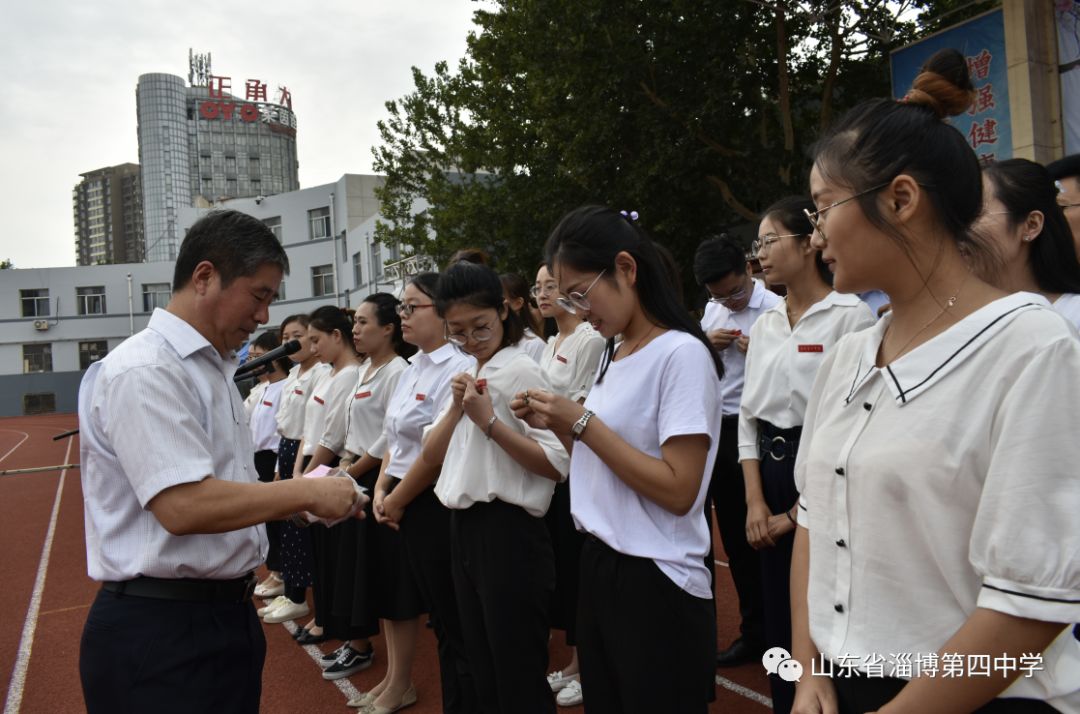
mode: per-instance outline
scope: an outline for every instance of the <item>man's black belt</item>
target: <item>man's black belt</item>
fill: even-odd
[[[199,602],[245,602],[251,599],[257,580],[253,572],[244,577],[228,580],[182,579],[166,579],[144,576],[125,581],[105,581],[102,586],[105,591],[119,595],[168,600]]]

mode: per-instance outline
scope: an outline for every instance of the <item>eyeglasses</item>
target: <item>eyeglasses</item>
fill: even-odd
[[[768,233],[753,239],[751,246],[751,251],[754,256],[767,254],[770,250],[772,245],[777,242],[782,238],[789,237],[802,237],[802,234],[784,234]]]
[[[417,309],[433,307],[433,304],[416,304],[402,303],[397,305],[395,309],[396,313],[402,318],[409,318]]]
[[[738,302],[744,299],[749,294],[752,284],[748,286],[745,281],[739,288],[725,296],[718,296],[714,295],[710,292],[709,302],[717,304],[725,304],[733,302]]]
[[[815,232],[819,234],[823,240],[828,240],[822,229],[823,222],[822,214],[831,209],[860,197],[880,190],[889,185],[892,181],[888,181],[842,200],[835,202],[816,211],[812,212],[804,208],[804,213],[809,221]]]
[[[1063,212],[1068,209],[1080,206],[1080,203],[1073,203],[1063,204],[1059,203],[1058,205],[1062,210]]]
[[[490,325],[485,325],[466,333],[451,333],[447,332],[446,339],[459,347],[463,347],[471,339],[477,342],[485,342],[493,338],[493,331]]]
[[[597,276],[584,292],[572,292],[563,297],[556,298],[556,303],[563,309],[572,314],[577,314],[578,310],[586,312],[590,310],[591,305],[587,298],[587,295],[607,270],[603,269]]]
[[[540,297],[541,295],[553,293],[558,293],[558,286],[554,283],[546,283],[542,285],[534,285],[530,290],[530,295],[534,298]]]

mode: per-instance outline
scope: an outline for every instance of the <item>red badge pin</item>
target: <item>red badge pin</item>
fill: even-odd
[[[487,384],[487,380],[483,378],[475,380],[475,385],[478,393],[483,394]]]
[[[302,395],[304,394],[303,390],[299,389],[294,389],[294,394],[303,396]]]
[[[370,397],[372,393],[371,391],[366,391],[364,392],[356,393],[354,399],[362,399]]]
[[[421,393],[417,393],[415,396],[416,401],[422,401],[426,400],[427,396],[426,394]]]
[[[321,405],[325,405],[325,401],[321,398],[316,395],[317,396],[313,396],[313,400],[317,403]]]
[[[799,344],[798,347],[798,352],[803,353],[823,353],[825,347],[821,344]]]
[[[560,355],[556,355],[556,359],[560,362],[564,364],[568,364],[568,361],[564,356]]]
[[[273,403],[268,401],[263,401],[262,403],[264,406],[271,407],[273,406]]]

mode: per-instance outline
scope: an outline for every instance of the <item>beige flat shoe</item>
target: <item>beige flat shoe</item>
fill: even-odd
[[[417,694],[414,686],[410,686],[403,695],[401,701],[396,707],[390,708],[375,705],[374,701],[362,710],[362,714],[391,714],[412,705],[416,704],[418,700]]]
[[[372,706],[376,698],[377,697],[370,692],[365,692],[359,697],[351,699],[347,702],[347,706],[357,708],[367,708]]]

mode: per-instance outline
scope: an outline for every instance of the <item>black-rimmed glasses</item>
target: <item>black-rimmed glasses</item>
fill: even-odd
[[[395,309],[396,313],[402,318],[409,318],[417,309],[433,307],[433,304],[416,304],[402,303],[397,305]]]

